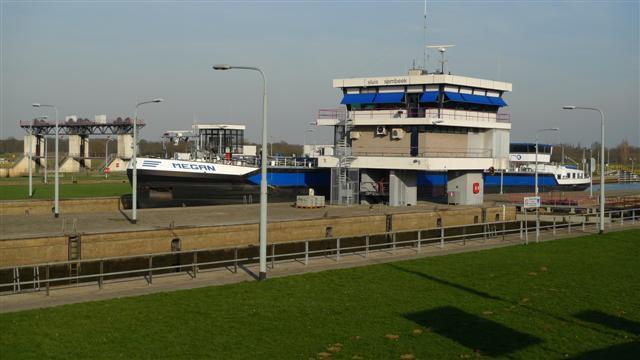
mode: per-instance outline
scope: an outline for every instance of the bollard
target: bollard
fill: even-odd
[[[632,223],[635,224],[635,210],[632,210]]]
[[[441,249],[444,248],[444,228],[441,228],[440,246]]]
[[[506,230],[506,224],[505,220],[503,220],[502,227],[502,238],[503,242],[505,240]]]
[[[419,253],[421,249],[421,231],[418,231],[417,247],[418,251]]]
[[[569,215],[568,224],[568,233],[571,233],[571,218]]]
[[[99,289],[102,289],[103,287],[103,261],[100,261],[99,267],[100,275],[98,285],[99,285]]]
[[[309,253],[309,242],[307,241],[305,241],[305,257],[304,264],[305,266],[308,265]]]
[[[582,231],[585,232],[586,230],[585,226],[586,228],[585,222],[586,224],[586,217],[582,222]]]
[[[234,248],[234,273],[237,273],[238,267],[238,247]]]
[[[368,234],[365,238],[365,257],[368,257],[369,249],[369,238]]]
[[[620,214],[620,226],[623,226],[624,224],[624,213],[621,209]]]
[[[340,238],[337,238],[336,241],[336,250],[337,248],[336,255],[336,261],[339,261],[340,259]]]
[[[553,235],[556,235],[556,219],[554,215],[553,219],[552,230]]]

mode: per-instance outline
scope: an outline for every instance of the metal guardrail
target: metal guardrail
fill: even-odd
[[[257,245],[244,247],[222,247],[95,259],[45,263],[0,268],[0,276],[12,278],[11,282],[0,283],[0,294],[7,296],[12,294],[37,291],[45,291],[48,296],[53,284],[55,289],[82,286],[97,286],[102,290],[106,278],[116,281],[134,281],[143,278],[152,285],[154,275],[179,274],[187,274],[194,279],[201,271],[227,269],[236,274],[239,266],[258,262]],[[266,256],[273,269],[276,263],[287,261],[297,261],[307,265],[312,258],[332,258],[339,262],[342,255],[351,254],[368,257],[371,252],[392,252],[400,248],[408,248],[420,252],[424,246],[437,246],[444,249],[445,244],[492,239],[518,234],[521,243],[529,244],[529,231],[535,231],[535,217],[526,222],[522,220],[490,222],[466,225],[373,233],[357,236],[323,238],[270,244],[271,253]],[[572,222],[570,213],[566,222],[541,225],[539,231],[546,230],[554,234],[563,229],[570,233],[579,229],[584,232],[596,224],[588,225],[584,222]],[[609,227],[613,227],[616,220],[622,227],[626,221],[633,223],[640,219],[640,208],[623,210],[608,211]],[[123,264],[128,261],[136,261],[145,265],[141,268],[113,271],[105,271],[105,265]],[[233,253],[233,257],[229,256],[220,260],[204,260],[214,252]],[[241,251],[247,251],[256,250],[256,255],[238,256]],[[34,274],[31,280],[21,281],[20,276],[29,273]],[[52,270],[76,275],[51,276]],[[81,269],[85,269],[91,265],[93,269],[92,273],[81,274]],[[179,264],[163,265],[168,261],[173,263],[177,256]],[[290,251],[286,250],[301,247],[305,250]],[[286,251],[277,253],[276,248]],[[44,270],[44,279],[39,275]],[[189,262],[182,262],[185,258],[189,258]],[[161,260],[159,266],[154,260]],[[573,215],[576,219],[582,216]],[[60,286],[63,281],[68,283]]]
[[[444,109],[441,115],[437,109],[431,108],[401,108],[403,109],[383,110],[354,110],[349,112],[353,120],[369,119],[410,118],[440,118],[444,120],[462,120],[488,122],[511,123],[511,115],[508,113],[499,113],[477,112],[464,110]],[[338,109],[319,109],[317,119],[332,119],[339,120],[339,116],[344,114],[344,110]]]

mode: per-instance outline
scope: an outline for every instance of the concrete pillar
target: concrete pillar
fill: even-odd
[[[81,155],[85,159],[81,160],[81,165],[85,167],[86,168],[91,168],[91,160],[87,157],[89,157],[89,138],[88,136],[85,136],[81,137]]]
[[[81,147],[82,140],[81,136],[77,135],[69,135],[68,138],[68,156],[71,157],[79,157],[81,153],[80,149]]]
[[[452,204],[467,205],[479,205],[483,204],[483,186],[484,188],[482,173],[481,171],[448,171],[448,177],[447,188],[448,202]]]
[[[23,144],[24,156],[28,156],[30,150],[29,149],[29,145],[31,145],[31,149],[33,157],[34,156],[36,156],[36,152],[37,140],[36,136],[32,135],[25,135],[24,137]]]
[[[390,170],[389,175],[389,206],[413,206],[417,204],[417,171],[412,171]]]
[[[117,154],[119,158],[127,160],[131,159],[133,154],[133,134],[120,134],[117,138]]]

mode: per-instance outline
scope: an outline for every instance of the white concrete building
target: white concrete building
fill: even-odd
[[[477,203],[482,201],[482,172],[491,169],[507,169],[509,161],[509,135],[511,127],[509,115],[499,111],[507,105],[502,96],[513,89],[510,83],[447,74],[428,74],[422,70],[410,70],[407,76],[354,78],[333,80],[333,87],[341,90],[343,94],[342,104],[345,108],[334,110],[320,110],[317,122],[319,126],[335,126],[336,155],[318,156],[318,166],[335,168],[332,201],[339,203],[351,202],[355,199],[379,198],[393,205],[415,205],[417,176],[421,172],[447,172],[451,188],[447,189],[450,199],[457,203]]]

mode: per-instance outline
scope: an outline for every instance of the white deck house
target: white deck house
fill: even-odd
[[[341,90],[343,94],[342,104],[345,108],[334,110],[320,110],[317,122],[319,126],[335,126],[336,151],[334,156],[318,156],[318,166],[336,168],[334,187],[337,195],[331,197],[334,202],[344,203],[344,195],[339,195],[341,187],[350,198],[378,193],[393,205],[411,205],[416,203],[416,178],[419,171],[448,172],[450,182],[461,176],[468,178],[461,184],[454,184],[449,194],[456,203],[477,203],[482,200],[482,172],[491,169],[507,169],[509,161],[509,135],[511,127],[509,115],[501,112],[501,108],[507,105],[502,96],[513,89],[510,83],[447,74],[428,74],[421,70],[410,70],[407,76],[335,79],[332,86]],[[480,193],[459,187],[478,188],[479,181]],[[359,177],[355,179],[356,173],[351,169],[358,169]]]

